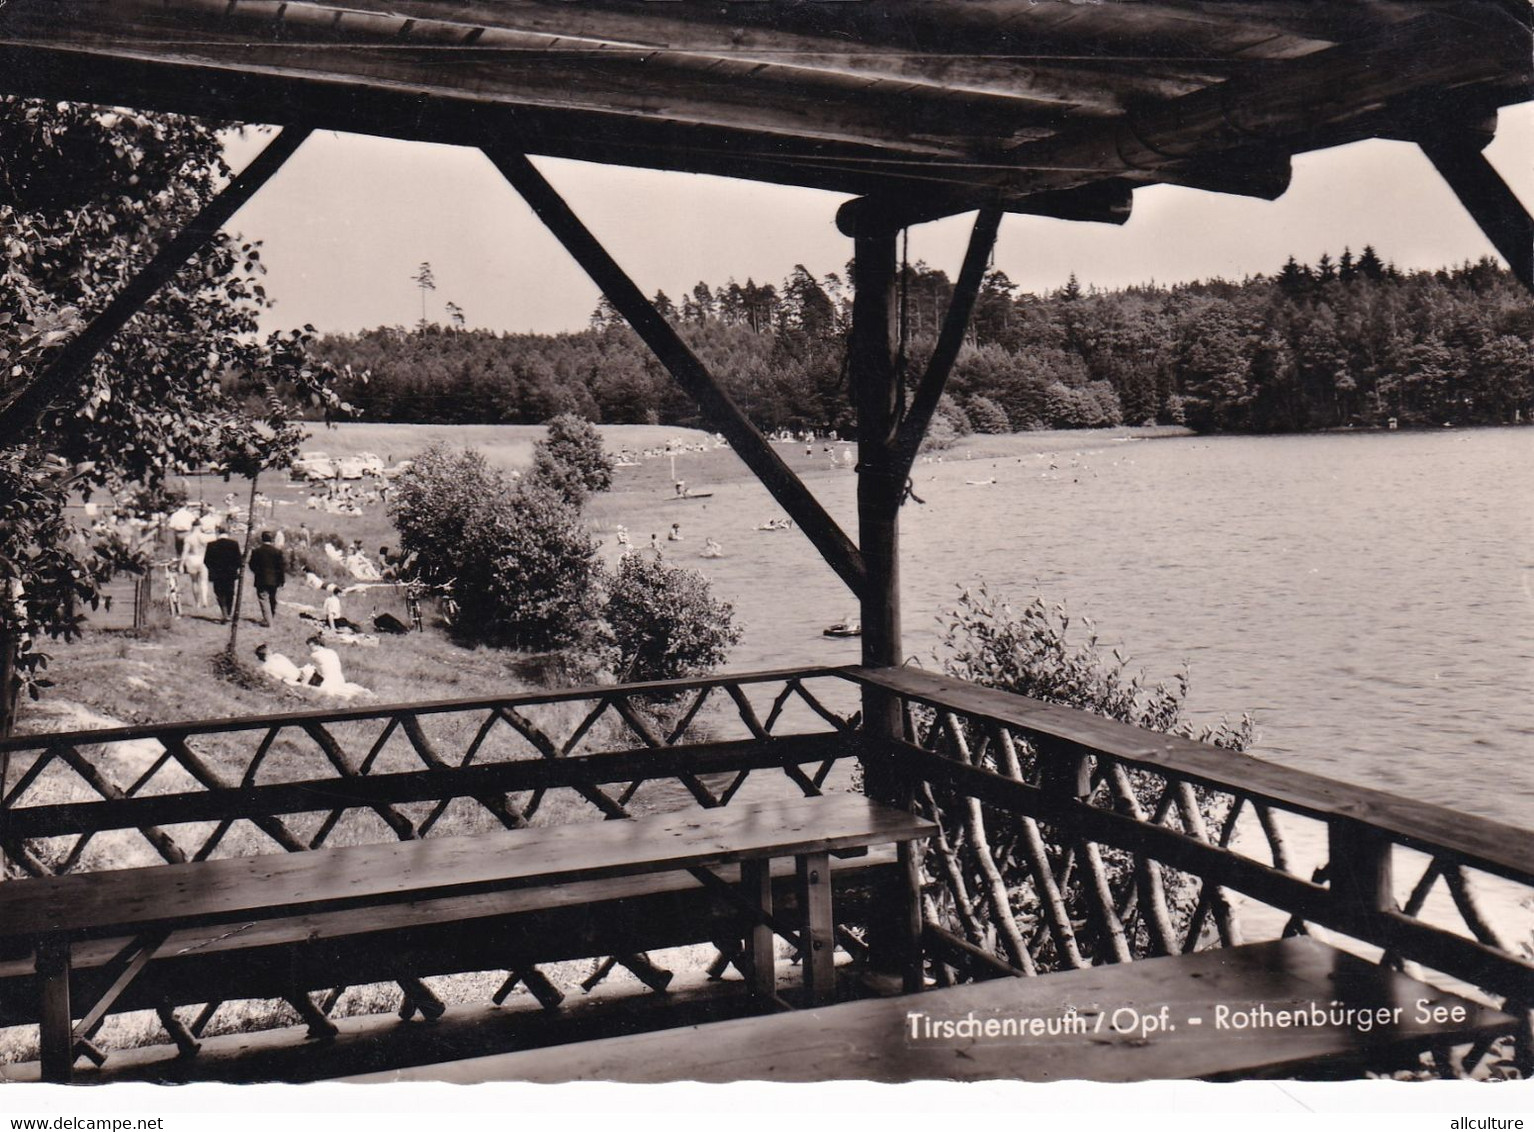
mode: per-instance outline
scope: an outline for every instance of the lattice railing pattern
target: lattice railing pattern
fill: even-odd
[[[290,852],[390,838],[406,839],[541,823],[618,818],[693,804],[710,807],[728,804],[761,772],[781,773],[802,794],[820,793],[837,761],[854,753],[848,743],[830,741],[851,731],[846,682],[813,672],[741,675],[714,681],[599,687],[480,700],[406,705],[199,723],[179,723],[13,738],[0,745],[10,764],[0,806],[0,848],[12,873],[37,875],[283,850]],[[344,799],[317,809],[316,799]]]
[[[834,670],[797,670],[661,683],[603,686],[482,699],[18,737],[0,744],[0,860],[13,878],[374,842],[460,835],[493,829],[614,819],[693,806],[718,807],[741,797],[808,795],[848,787],[847,762],[855,753],[857,690]],[[639,954],[599,961],[587,988],[620,963],[658,990],[670,979]],[[440,1013],[442,1006],[418,978],[402,972],[403,1012]],[[560,996],[535,967],[508,972],[497,1002],[520,980],[547,1006]],[[325,1015],[346,988],[337,986],[316,1005],[301,995],[288,1000],[316,1032],[326,1032]],[[194,1042],[219,1005],[213,1002],[187,1030],[166,1010],[161,1016],[178,1044]]]
[[[1526,1020],[1534,998],[1534,838],[1530,832],[1258,761],[1243,755],[911,670],[862,671],[861,680],[899,696],[906,730],[890,752],[918,807],[942,825],[928,850],[925,917],[944,959],[937,966],[939,981],[1065,969],[1306,933],[1419,977],[1469,988]],[[1532,1067],[1527,1024],[1516,1056],[1524,1073]]]

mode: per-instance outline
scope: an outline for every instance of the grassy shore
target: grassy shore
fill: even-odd
[[[345,422],[328,428],[317,426],[303,446],[305,451],[318,450],[337,457],[371,451],[391,463],[414,456],[434,442],[480,450],[491,464],[509,470],[530,466],[534,444],[548,435],[544,425],[423,425],[376,422]],[[703,443],[708,434],[695,429],[655,425],[611,425],[598,427],[610,452],[662,448],[674,438],[689,443]]]

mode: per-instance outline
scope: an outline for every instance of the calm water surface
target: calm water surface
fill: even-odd
[[[1037,593],[1093,620],[1104,643],[1119,646],[1154,679],[1189,666],[1191,714],[1206,722],[1251,711],[1262,735],[1254,752],[1271,760],[1527,826],[1534,815],[1534,430],[1511,429],[1261,438],[1189,438],[1107,442],[1084,436],[1081,448],[1042,456],[918,464],[915,490],[927,503],[903,508],[903,590],[906,652],[932,667],[940,614],[963,586],[983,579],[1021,604]],[[670,545],[676,560],[706,570],[747,629],[730,665],[740,670],[857,660],[857,643],[824,639],[819,629],[854,610],[847,592],[798,532],[757,532],[753,527],[778,511],[759,484],[721,484],[710,501],[641,503],[624,519],[634,531],[661,530],[681,519],[689,542]],[[854,529],[853,474],[845,471],[810,478],[811,486],[849,531]],[[723,544],[728,556],[712,561],[692,556],[710,534]]]

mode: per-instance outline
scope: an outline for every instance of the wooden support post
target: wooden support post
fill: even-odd
[[[1534,290],[1534,220],[1494,167],[1488,162],[1481,150],[1486,139],[1484,135],[1467,130],[1460,134],[1423,136],[1419,141],[1420,147],[1492,244],[1507,262],[1514,275],[1529,289]]]
[[[311,132],[306,128],[289,127],[280,132],[267,147],[148,262],[82,331],[61,348],[54,362],[0,412],[0,449],[15,444],[57,398],[76,382],[119,329],[137,313],[162,285],[177,274],[191,257],[204,247],[245,202],[276,173]]]
[[[902,974],[902,988],[905,994],[920,992],[924,986],[922,889],[923,879],[920,848],[913,842],[901,841],[897,849],[902,884],[900,925],[904,932],[904,938],[899,941],[905,953]]]
[[[828,1004],[835,999],[834,952],[835,948],[829,855],[823,852],[803,854],[796,858],[796,872],[800,907],[804,922],[802,963],[808,1005]]]
[[[893,357],[897,236],[891,230],[856,237],[853,273],[855,291],[849,355],[850,376],[858,413],[858,501],[859,540],[868,581],[861,600],[862,664],[874,668],[899,665],[902,660],[898,556],[898,517],[905,479],[895,449],[902,397]],[[865,786],[870,796],[902,808],[910,804],[910,790],[895,773],[891,744],[903,731],[899,700],[885,690],[865,684],[863,691],[863,722],[865,745]]]
[[[903,661],[899,596],[898,519],[907,474],[899,458],[897,432],[904,398],[894,360],[895,340],[896,232],[880,227],[854,238],[853,284],[855,288],[848,360],[852,393],[858,414],[858,532],[867,581],[861,600],[862,663],[871,668],[897,666]],[[862,728],[860,750],[866,794],[903,810],[913,805],[915,780],[899,771],[893,745],[904,736],[904,718],[899,697],[867,683],[862,689]],[[892,974],[906,971],[907,927],[897,906],[873,910],[868,927],[872,968]]]
[[[1373,827],[1344,818],[1334,818],[1328,825],[1329,856],[1328,875],[1330,890],[1338,907],[1352,913],[1374,913],[1394,910],[1392,855],[1393,842],[1388,835]]]
[[[775,936],[765,916],[749,926],[747,936],[747,954],[749,958],[750,988],[753,995],[764,1001],[769,1000],[776,990]],[[740,864],[740,885],[744,898],[770,916],[773,910],[773,899],[770,860],[747,860]]]
[[[41,998],[40,1015],[40,1078],[47,1083],[67,1083],[71,1080],[75,1056],[70,993],[70,946],[67,940],[46,936],[38,942],[36,954],[36,971]]]
[[[13,733],[20,690],[18,663],[20,638],[14,633],[0,628],[0,739],[9,737]],[[8,773],[10,757],[8,752],[0,752],[0,807],[8,789]],[[5,810],[0,808],[0,836],[4,835],[5,829],[3,825]]]
[[[486,154],[684,389],[697,401],[711,427],[719,429],[736,452],[800,528],[855,595],[863,595],[866,574],[858,549],[786,464],[612,257],[523,153],[487,148]]]

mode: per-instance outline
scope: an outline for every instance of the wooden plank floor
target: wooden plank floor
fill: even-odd
[[[1294,939],[1023,979],[990,981],[938,991],[501,1055],[356,1078],[363,1081],[611,1081],[643,1083],[691,1080],[706,1082],[863,1080],[887,1082],[934,1079],[1050,1081],[1072,1079],[1118,1082],[1224,1076],[1290,1075],[1317,1063],[1386,1066],[1447,1039],[1452,1044],[1513,1031],[1515,1019],[1305,938]],[[1266,1012],[1331,1007],[1336,1001],[1372,1011],[1369,1025],[1240,1026]],[[985,1037],[985,1023],[1013,1020],[1066,1030],[1071,1013],[1082,1022],[1065,1032]],[[1464,1021],[1437,1024],[1419,1019],[1419,1000],[1424,1010],[1464,1010]],[[979,1034],[943,1035],[944,1023],[978,1023]]]

